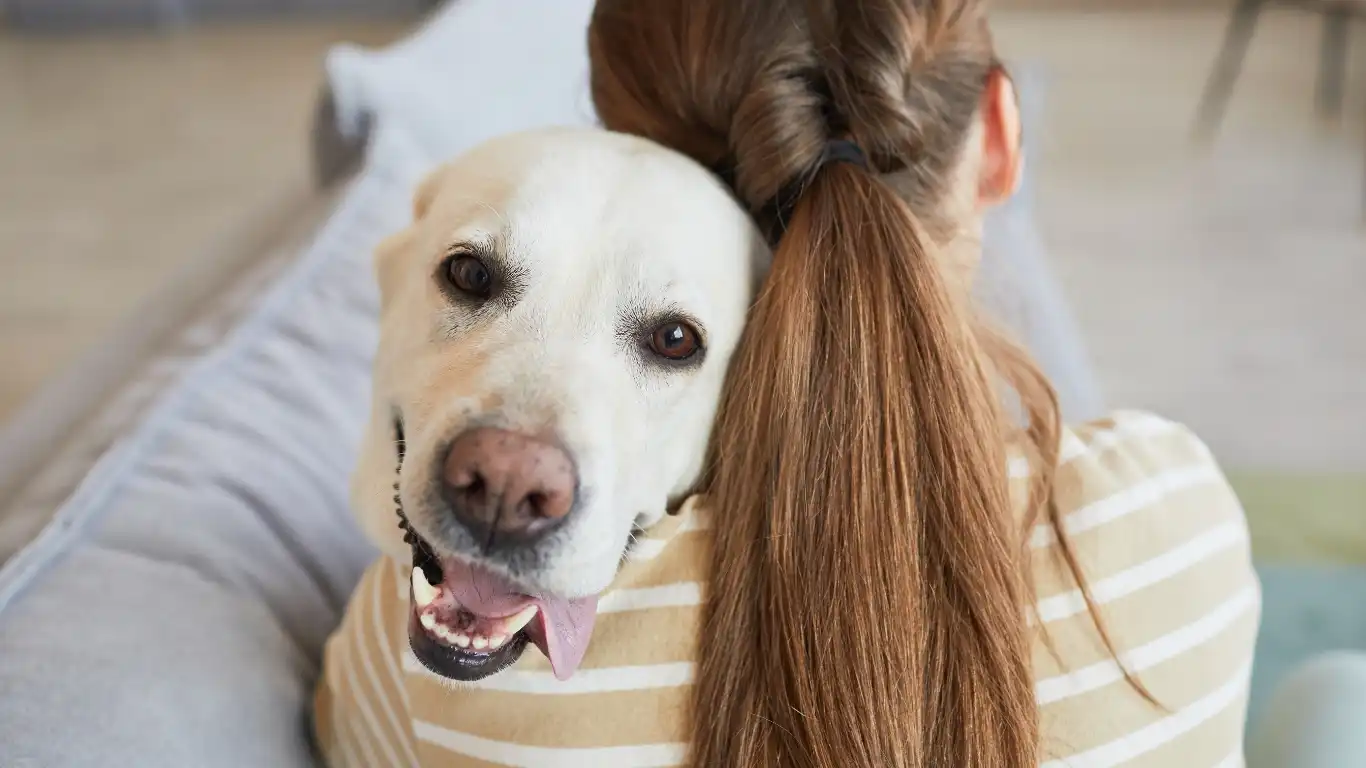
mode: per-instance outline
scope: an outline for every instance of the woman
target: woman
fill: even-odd
[[[663,142],[718,171],[775,246],[773,268],[751,314],[713,438],[715,459],[705,491],[715,522],[711,583],[700,637],[689,741],[692,764],[710,766],[991,766],[1228,765],[1238,764],[1247,679],[1259,601],[1239,505],[1201,443],[1178,425],[1138,413],[1063,431],[1051,389],[1020,351],[973,315],[967,293],[977,261],[982,210],[1012,194],[1019,172],[1019,121],[1013,88],[994,55],[982,5],[974,0],[600,0],[590,31],[593,97],[606,127]],[[1029,426],[1017,431],[1005,406],[1021,403]],[[1027,474],[1013,495],[1009,474]]]

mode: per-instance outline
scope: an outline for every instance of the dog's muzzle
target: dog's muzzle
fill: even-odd
[[[410,645],[419,661],[435,673],[456,680],[478,680],[498,672],[516,662],[528,644],[535,644],[548,658],[556,676],[565,679],[577,668],[587,647],[596,616],[597,596],[574,599],[529,594],[507,579],[468,559],[441,554],[413,528],[404,512],[397,478],[394,497],[400,527],[412,551]],[[554,530],[574,510],[577,484],[573,464],[563,450],[543,441],[502,430],[481,428],[460,435],[446,452],[440,477],[442,497],[455,521],[483,544],[485,552],[495,546],[528,546]],[[395,418],[395,437],[400,473],[406,452],[402,420]]]

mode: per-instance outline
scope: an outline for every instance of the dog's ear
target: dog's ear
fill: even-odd
[[[397,288],[396,281],[402,271],[403,254],[411,247],[416,237],[415,228],[411,225],[386,238],[377,245],[374,256],[374,268],[380,291],[381,301],[381,312]]]
[[[416,226],[426,215],[437,195],[446,175],[447,168],[443,166],[431,172],[418,184],[414,192],[412,201],[413,221],[411,225],[381,241],[376,248],[374,264],[382,299],[390,295],[396,286],[394,282],[401,271],[402,254],[409,249],[416,236]]]
[[[446,166],[442,166],[431,172],[420,182],[415,191],[412,203],[414,221],[422,220],[436,197],[448,170]]]

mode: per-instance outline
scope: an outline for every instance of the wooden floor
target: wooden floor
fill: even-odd
[[[244,26],[188,32],[23,38],[0,32],[0,362],[0,422],[48,377],[98,338],[111,323],[126,313],[155,310],[139,304],[176,269],[235,228],[247,227],[282,190],[305,188],[308,174],[306,138],[325,51],[335,40],[382,41],[397,36],[396,24],[297,24],[285,26]]]
[[[1031,12],[999,13],[995,24],[1002,51],[1010,60],[1042,63],[1051,77],[1042,158],[1030,168],[1041,184],[1041,220],[1057,268],[1071,294],[1112,402],[1154,408],[1191,423],[1233,464],[1256,467],[1366,469],[1366,240],[1361,224],[1366,40],[1359,30],[1346,120],[1335,126],[1314,120],[1312,91],[1319,31],[1317,19],[1292,10],[1269,13],[1259,30],[1222,135],[1212,151],[1195,151],[1187,136],[1201,84],[1209,70],[1226,20],[1223,11]],[[27,39],[0,37],[0,420],[123,313],[151,310],[139,303],[178,266],[242,222],[276,190],[305,183],[305,138],[323,52],[332,41],[389,39],[396,27],[315,25],[221,28],[162,35]]]

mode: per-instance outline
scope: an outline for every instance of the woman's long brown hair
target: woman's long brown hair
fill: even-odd
[[[1005,445],[1013,438],[1032,451],[1034,472],[1024,525],[1044,514],[1062,534],[1049,499],[1059,431],[1057,402],[1048,383],[1018,348],[974,319],[964,286],[951,283],[935,249],[953,224],[940,214],[995,59],[980,3],[970,0],[599,0],[590,31],[593,97],[605,126],[657,140],[729,175],[738,196],[777,239],[774,259],[735,356],[715,429],[706,491],[716,515],[713,569],[700,644],[691,729],[692,764],[699,766],[969,766],[1019,768],[1037,765],[1039,726],[1032,682],[1028,549],[1011,502]],[[819,162],[831,138],[852,138],[868,155],[872,169]],[[1005,413],[995,381],[1007,380],[1029,418],[1022,432]],[[768,202],[799,183],[796,205],[778,222]],[[903,197],[879,178],[895,172]]]

